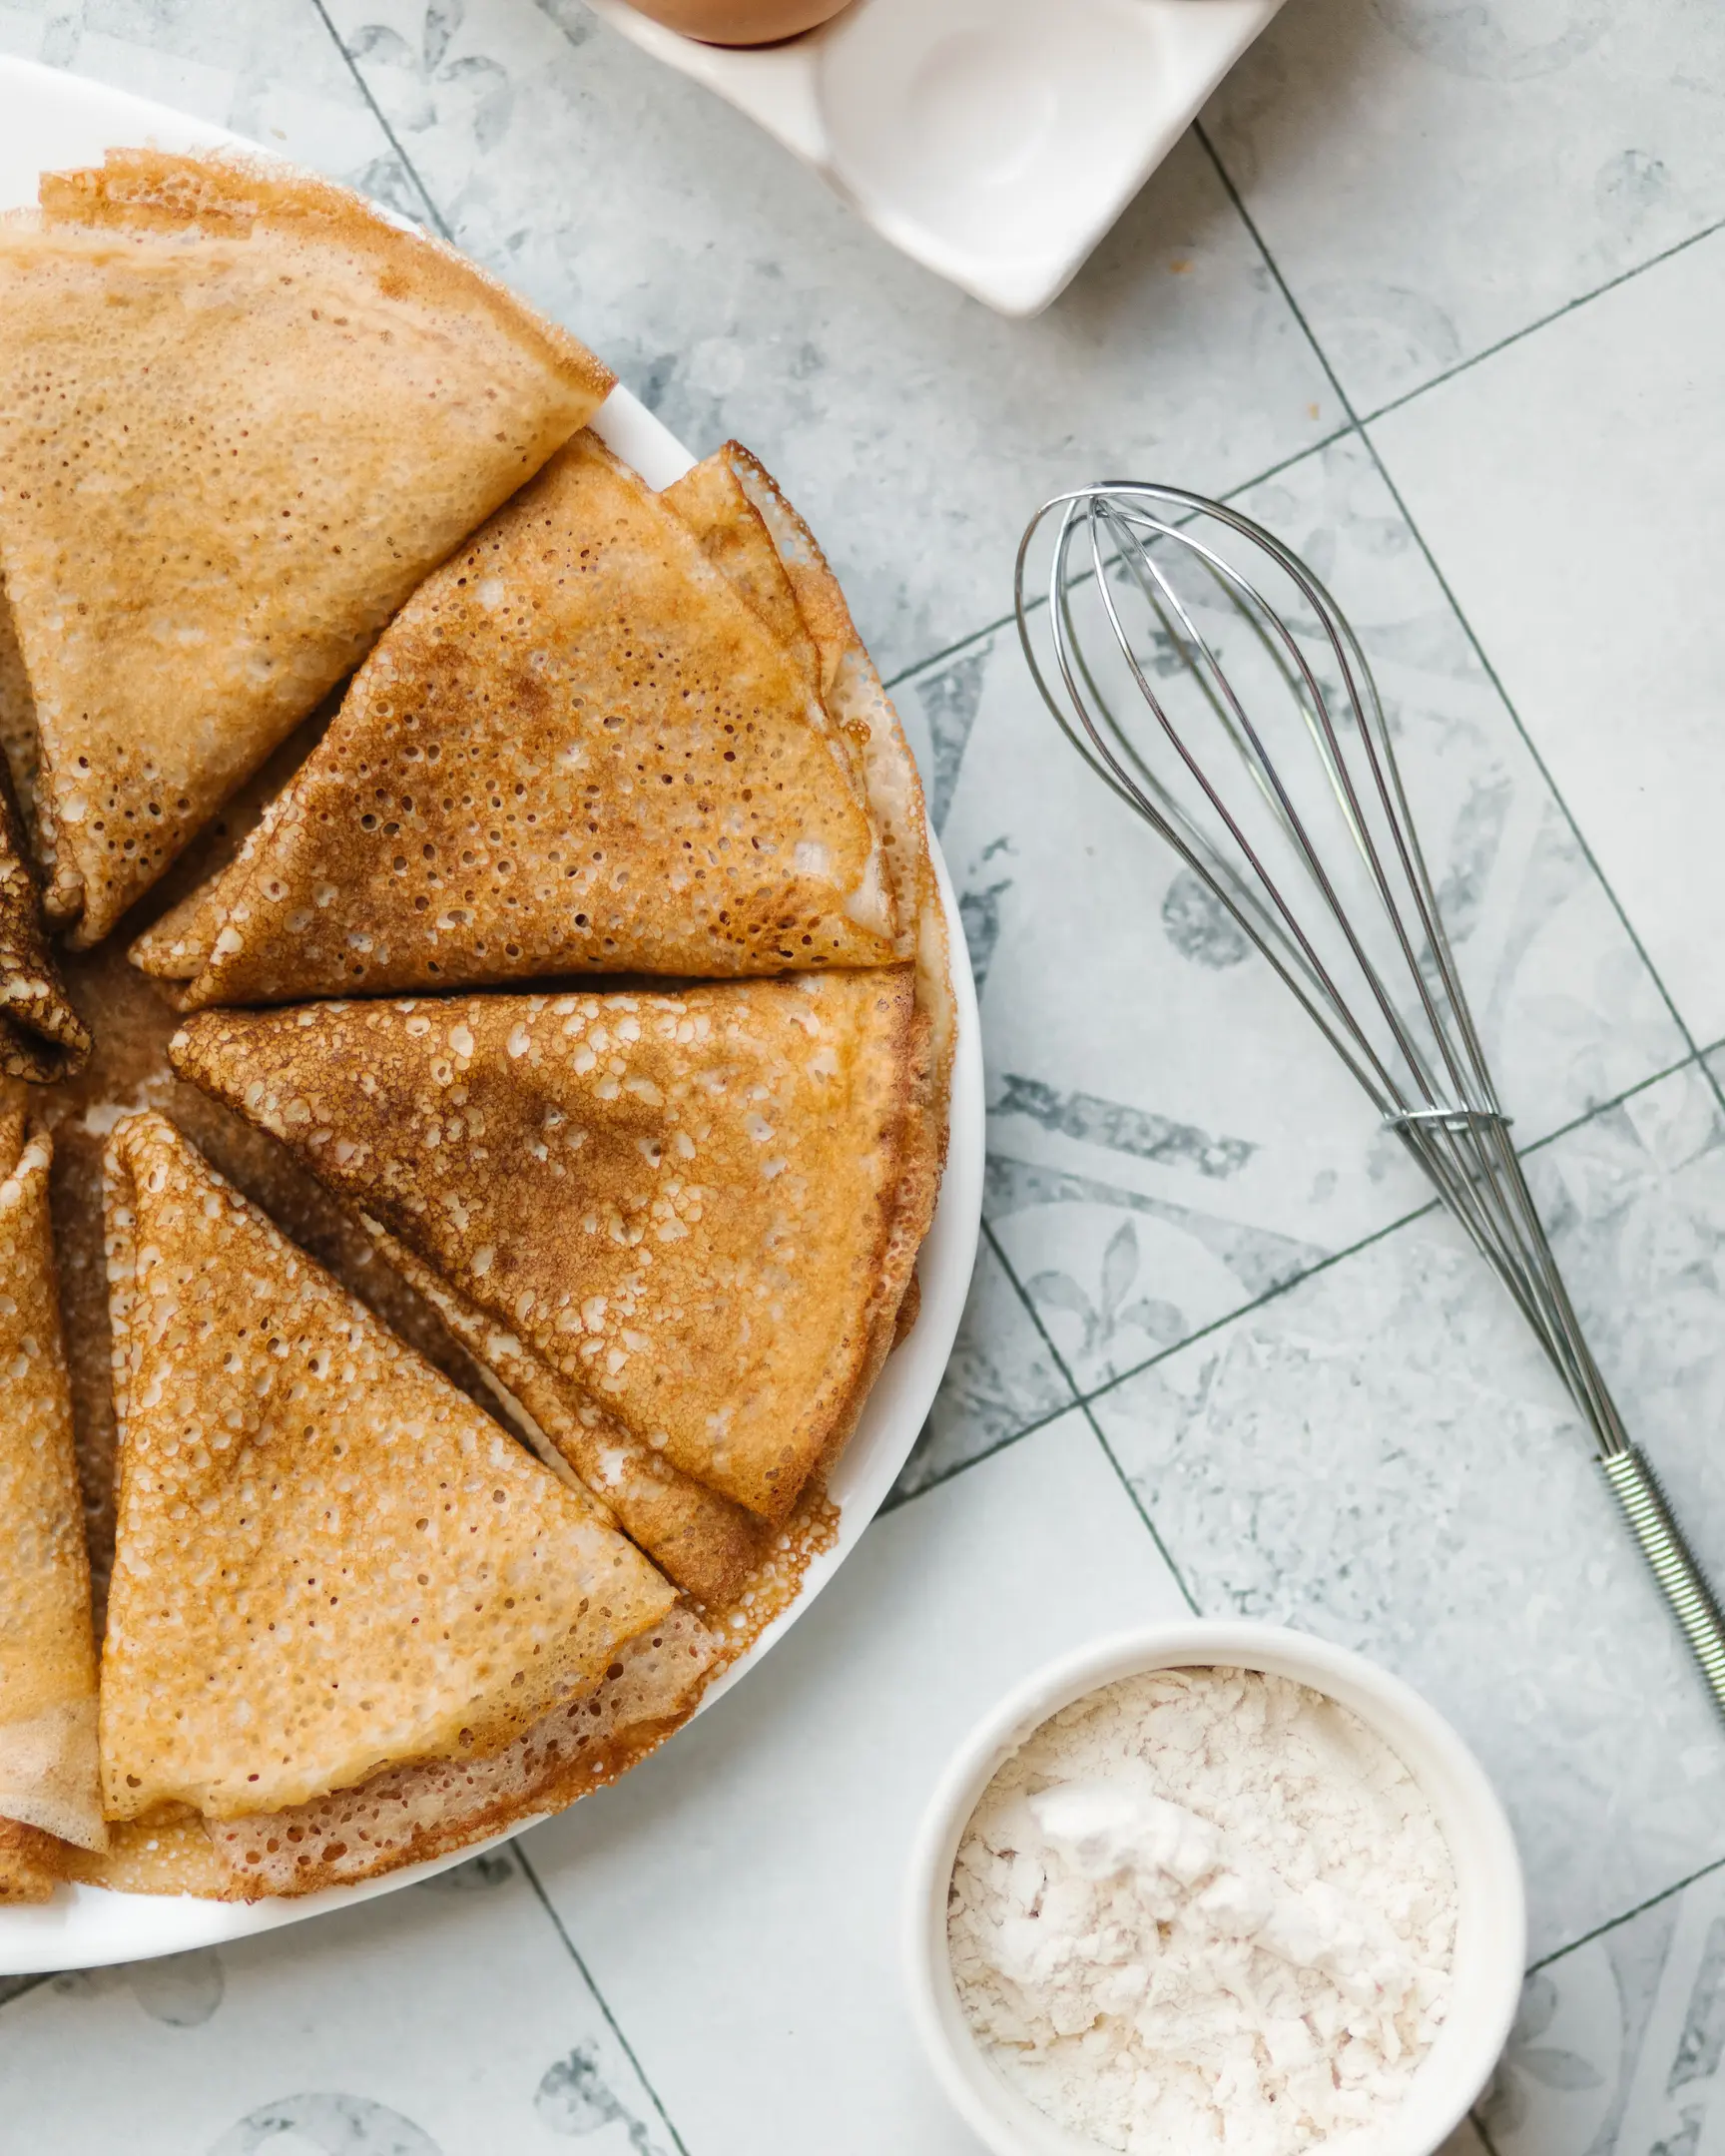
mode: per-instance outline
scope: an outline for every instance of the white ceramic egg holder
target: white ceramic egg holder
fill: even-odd
[[[727,99],[794,152],[899,250],[1005,315],[1033,315],[1057,295],[1186,128],[1212,91],[1280,7],[1282,0],[857,0],[830,24],[777,46],[739,51],[704,45],[653,23],[622,0],[588,0],[594,11],[639,47]]]

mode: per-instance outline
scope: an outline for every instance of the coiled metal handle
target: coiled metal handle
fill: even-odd
[[[1651,1468],[1641,1453],[1631,1446],[1602,1458],[1599,1463],[1704,1674],[1721,1714],[1725,1716],[1725,1617],[1684,1541]]]

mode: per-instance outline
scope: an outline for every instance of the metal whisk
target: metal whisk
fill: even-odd
[[[1016,567],[1017,622],[1027,660],[1048,709],[1091,768],[1166,840],[1293,993],[1502,1281],[1594,1436],[1602,1470],[1725,1715],[1725,1617],[1684,1542],[1648,1463],[1632,1444],[1580,1328],[1510,1140],[1410,810],[1390,725],[1357,636],[1311,569],[1271,534],[1236,510],[1169,485],[1121,483],[1079,489],[1043,505],[1024,534]],[[1045,526],[1053,543],[1042,611],[1026,576]]]

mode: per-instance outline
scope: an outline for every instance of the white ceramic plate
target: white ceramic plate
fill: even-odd
[[[949,1152],[936,1216],[918,1264],[922,1303],[916,1325],[890,1358],[828,1485],[842,1513],[837,1544],[810,1567],[797,1601],[709,1691],[702,1712],[770,1652],[843,1562],[891,1488],[928,1411],[950,1352],[967,1291],[977,1241],[983,1166],[983,1092],[976,1005],[957,908],[937,845],[933,858],[949,933],[958,1020]],[[63,1888],[41,1907],[0,1910],[0,1975],[128,1961],[232,1940],[391,1891],[463,1861],[472,1849],[353,1887],[248,1904],[121,1894],[86,1886]],[[255,146],[190,117],[47,68],[0,57],[0,209],[34,204],[39,170],[100,162],[108,147],[149,143],[172,149]],[[636,399],[618,387],[593,423],[610,445],[656,487],[671,483],[696,460]]]
[[[1005,315],[1033,315],[1056,297],[1280,5],[1280,0],[856,0],[826,26],[779,45],[739,52],[706,45],[648,20],[625,0],[589,0],[595,12],[643,50],[725,98],[785,145],[899,250]]]

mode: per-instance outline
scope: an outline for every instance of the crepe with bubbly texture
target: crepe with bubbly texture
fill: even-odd
[[[586,350],[445,247],[393,225],[346,191],[284,166],[117,150],[102,169],[43,177],[38,222],[0,224],[0,560],[40,732],[35,820],[55,913],[80,947],[98,940],[293,725],[357,662],[422,577],[538,468],[598,408],[612,379]]]
[[[24,836],[6,768],[0,763],[0,1075],[44,1084],[76,1075],[87,1061],[91,1047],[90,1033],[69,999],[47,941],[36,878],[26,857]]]
[[[586,432],[414,594],[357,675],[330,729],[172,949],[148,936],[135,950],[147,970],[188,981],[186,1007],[283,1001],[305,995],[455,987],[590,970],[713,977],[892,961],[912,948],[885,883],[881,841],[845,742],[789,655],[678,515]]]
[[[918,1103],[935,1160],[944,1161],[951,1071],[956,1036],[945,922],[932,861],[921,784],[896,714],[850,614],[841,587],[813,534],[756,457],[733,440],[666,490],[665,499],[687,519],[711,558],[779,635],[786,635],[787,592],[814,656],[815,680],[833,723],[854,757],[879,837],[884,872],[903,940],[900,954],[915,957],[917,1010],[929,1024],[929,1050]]]
[[[637,1438],[525,1346],[517,1336],[475,1307],[361,1208],[355,1215],[391,1268],[428,1304],[489,1379],[509,1418],[553,1469],[578,1480],[668,1576],[709,1610],[718,1611],[738,1598],[767,1549],[772,1531],[747,1509],[681,1471],[650,1444]]]
[[[665,993],[622,991],[307,1005],[283,1011],[203,1013],[170,1044],[175,1070],[283,1140],[337,1196],[372,1219],[559,1379],[680,1470],[770,1520],[782,1519],[818,1462],[845,1441],[885,1352],[932,1206],[938,1168],[917,1103],[926,1086],[926,1035],[908,966],[702,985]]]
[[[378,1322],[216,1174],[163,1116],[149,1112],[120,1124],[109,1144],[109,1226],[119,1446],[118,1531],[100,1679],[104,1810],[119,1822],[183,1804],[214,1820],[310,1803],[391,1768],[498,1753],[557,1706],[594,1693],[621,1646],[667,1617],[675,1593],[589,1499],[569,1489]]]
[[[53,1257],[48,1201],[49,1139],[30,1125],[21,1104],[0,1100],[0,1903],[44,1899],[67,1869],[68,1844],[101,1851],[106,1840],[97,1776],[97,1669],[90,1615],[90,1591]]]

